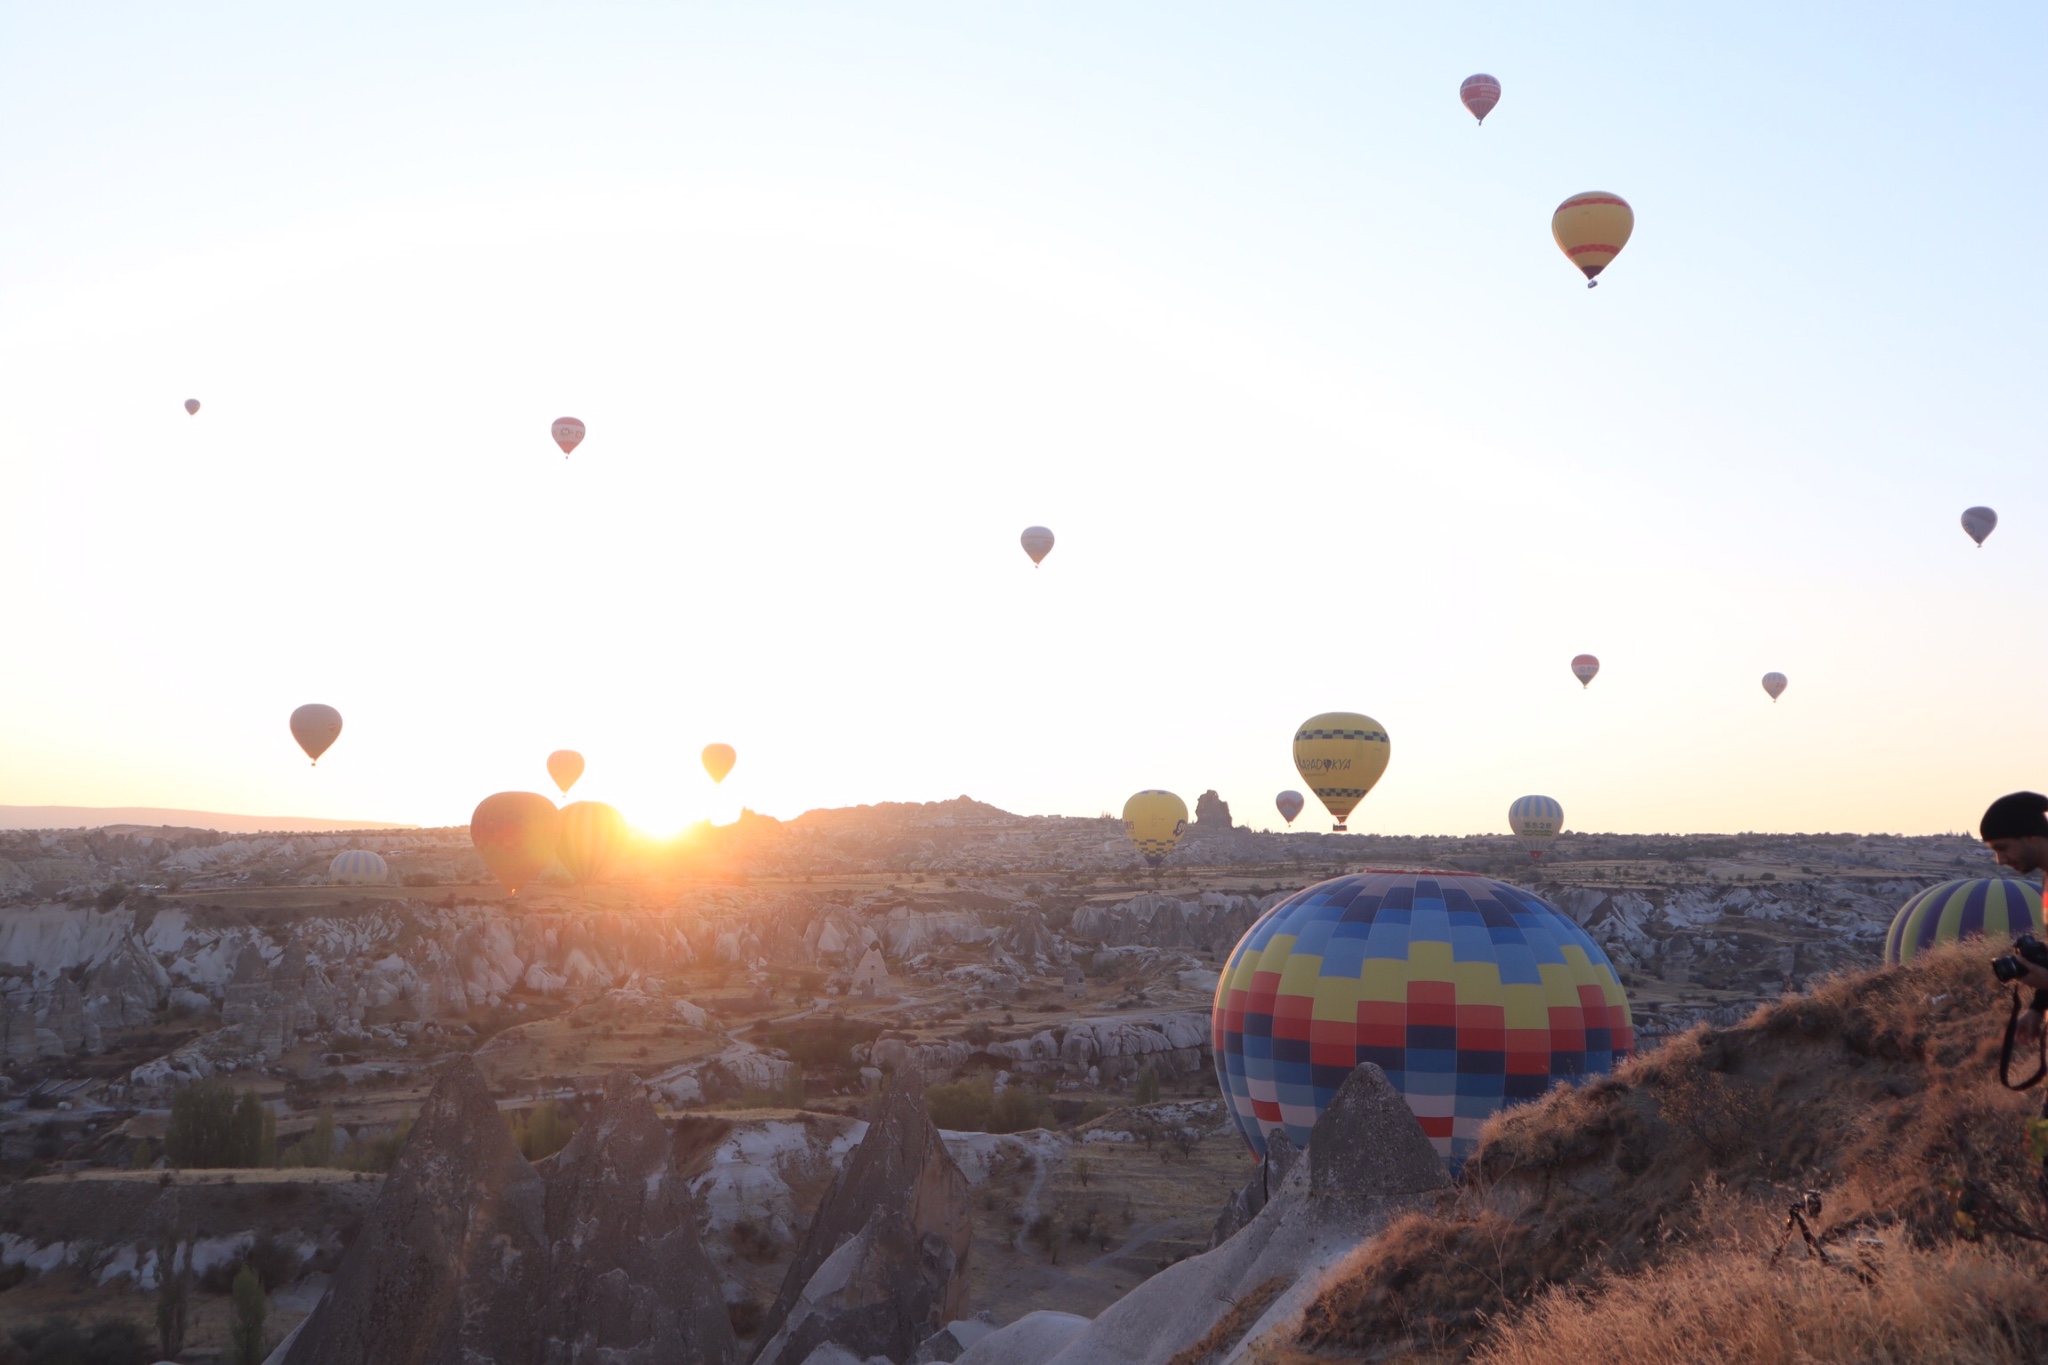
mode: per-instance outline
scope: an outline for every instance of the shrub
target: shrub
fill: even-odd
[[[150,1357],[141,1331],[131,1323],[116,1319],[100,1319],[87,1328],[68,1317],[53,1314],[37,1323],[13,1328],[6,1354],[0,1357],[8,1365],[146,1365]]]
[[[1161,1083],[1157,1070],[1148,1062],[1140,1071],[1136,1080],[1135,1093],[1136,1102],[1141,1105],[1157,1103],[1161,1095]]]
[[[267,1353],[265,1325],[267,1316],[267,1300],[258,1274],[252,1266],[245,1265],[235,1279],[233,1286],[233,1317],[230,1328],[231,1340],[231,1359],[238,1365],[260,1365]]]
[[[562,1111],[556,1101],[549,1099],[527,1112],[514,1117],[511,1124],[513,1138],[521,1153],[530,1161],[537,1161],[553,1155],[566,1147],[576,1130],[576,1125]]]
[[[408,1117],[401,1120],[393,1132],[369,1137],[359,1137],[352,1143],[342,1159],[342,1168],[367,1173],[383,1173],[391,1170],[409,1134],[413,1119]]]
[[[936,1126],[954,1131],[978,1131],[1008,1133],[1052,1125],[1051,1105],[1043,1093],[1028,1085],[1012,1082],[1000,1095],[994,1092],[992,1078],[985,1073],[959,1081],[926,1087],[927,1110]]]
[[[181,1168],[251,1167],[273,1163],[275,1138],[274,1118],[253,1091],[238,1093],[218,1079],[194,1081],[175,1095],[165,1139],[165,1156],[169,1165]]]

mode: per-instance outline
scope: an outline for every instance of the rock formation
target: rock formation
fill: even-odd
[[[284,1354],[280,1365],[341,1365],[369,1361],[414,1365],[729,1365],[737,1350],[697,1235],[693,1206],[675,1168],[668,1135],[630,1077],[614,1078],[599,1114],[541,1174],[520,1155],[475,1063],[463,1057],[443,1073],[326,1296]]]
[[[902,1362],[946,1323],[965,1317],[972,1228],[969,1184],[946,1150],[926,1111],[922,1078],[913,1066],[895,1071],[865,1135],[821,1203],[763,1328],[766,1341],[754,1365],[800,1365],[820,1346],[831,1343],[860,1358],[878,1355]]]
[[[1200,832],[1227,831],[1233,827],[1229,807],[1212,788],[1204,792],[1198,797],[1195,808],[1195,825]]]
[[[1449,1175],[1409,1109],[1379,1068],[1369,1063],[1357,1067],[1313,1127],[1305,1152],[1284,1175],[1270,1181],[1264,1207],[1219,1246],[1162,1270],[1084,1325],[1039,1312],[984,1337],[959,1355],[958,1365],[1165,1365],[1169,1360],[1199,1358],[1217,1365],[1236,1365],[1274,1326],[1295,1320],[1322,1271],[1386,1226],[1396,1214],[1450,1187]],[[1218,1328],[1233,1312],[1252,1320]],[[1255,1314],[1238,1310],[1246,1303],[1263,1306]],[[1221,1329],[1232,1339],[1215,1339]]]

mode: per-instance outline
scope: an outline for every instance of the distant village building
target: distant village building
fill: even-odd
[[[855,995],[863,997],[872,997],[885,993],[890,984],[890,978],[884,961],[879,949],[870,947],[854,970],[852,977],[852,990]]]

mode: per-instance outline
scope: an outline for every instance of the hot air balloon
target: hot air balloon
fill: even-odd
[[[625,841],[626,824],[620,812],[606,803],[580,800],[561,809],[557,856],[577,884],[587,884],[600,878],[606,866]]]
[[[186,412],[190,415],[196,415],[201,405],[198,399],[186,399],[183,405]]]
[[[1599,660],[1591,654],[1580,654],[1572,660],[1571,669],[1575,677],[1582,682],[1582,687],[1587,687],[1600,670]]]
[[[714,743],[704,747],[701,757],[702,764],[715,783],[721,783],[736,764],[736,751],[732,746],[721,743]]]
[[[1293,756],[1298,772],[1335,819],[1335,832],[1346,832],[1348,816],[1382,776],[1390,759],[1390,742],[1383,728],[1373,718],[1357,713],[1334,712],[1319,714],[1302,723],[1293,741]]]
[[[494,876],[514,895],[555,860],[559,836],[560,814],[550,799],[532,792],[499,792],[484,799],[473,812],[470,828],[473,845]]]
[[[298,707],[291,715],[289,725],[294,739],[315,763],[335,741],[342,729],[342,717],[335,708],[321,704],[309,704]]]
[[[1305,799],[1301,793],[1290,789],[1281,791],[1276,797],[1275,806],[1290,826],[1305,806]]]
[[[585,424],[577,418],[565,416],[554,420],[551,429],[551,435],[567,457],[584,438],[586,433]]]
[[[1596,276],[1618,255],[1629,239],[1633,228],[1633,210],[1620,196],[1605,192],[1589,192],[1573,196],[1562,203],[1553,215],[1553,234],[1557,243],[1573,264],[1582,270],[1590,288],[1597,284]]]
[[[1123,814],[1124,832],[1137,846],[1149,866],[1159,866],[1174,849],[1185,832],[1188,819],[1188,810],[1183,800],[1171,792],[1153,789],[1135,793],[1126,803]]]
[[[1555,800],[1546,796],[1525,796],[1512,803],[1509,812],[1509,822],[1512,831],[1529,852],[1532,860],[1540,860],[1541,849],[1561,832],[1563,819],[1562,806]]]
[[[1253,1153],[1264,1157],[1269,1131],[1283,1126],[1297,1146],[1358,1063],[1375,1062],[1404,1097],[1433,1145],[1455,1170],[1462,1166],[1488,1116],[1508,1106],[1536,1099],[1555,1084],[1608,1073],[1634,1050],[1628,997],[1604,952],[1569,918],[1531,892],[1473,874],[1375,872],[1332,879],[1306,888],[1265,912],[1234,947],[1220,976],[1212,1013],[1213,1052],[1222,1092]]]
[[[1995,877],[1953,880],[1917,892],[1904,903],[1892,921],[1886,937],[1884,959],[1887,965],[1898,965],[1939,944],[1974,938],[2002,944],[2024,931],[2039,936],[2045,932],[2041,894],[2033,885],[2010,877]]]
[[[1762,686],[1771,698],[1775,702],[1786,689],[1788,681],[1784,674],[1773,671],[1765,674],[1762,679]]]
[[[1042,526],[1030,526],[1023,531],[1020,538],[1023,548],[1036,566],[1040,564],[1054,546],[1054,536],[1050,530]]]
[[[388,879],[388,866],[383,858],[375,852],[364,850],[347,850],[336,855],[330,864],[329,882],[336,885],[382,884]]]
[[[1967,509],[1962,513],[1961,524],[1966,532],[1980,548],[1987,537],[1995,529],[1998,519],[1996,512],[1991,507],[1975,506]]]
[[[1499,81],[1491,75],[1481,73],[1467,77],[1462,83],[1460,89],[1460,100],[1482,127],[1485,118],[1499,102],[1501,95],[1501,87]]]
[[[552,752],[546,760],[547,771],[565,797],[570,789],[579,779],[585,768],[585,761],[579,752],[564,749]]]

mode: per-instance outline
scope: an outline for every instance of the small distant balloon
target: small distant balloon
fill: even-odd
[[[1291,825],[1305,806],[1305,799],[1302,793],[1290,789],[1280,792],[1275,799],[1275,805],[1285,821]]]
[[[183,405],[188,415],[196,415],[201,406],[199,400],[193,399],[186,399]]]
[[[1520,798],[1511,804],[1509,815],[1510,828],[1534,860],[1540,860],[1542,848],[1561,833],[1563,820],[1562,804],[1547,796],[1533,795]]]
[[[1501,85],[1495,77],[1482,73],[1467,77],[1461,84],[1460,99],[1482,127],[1484,119],[1498,103],[1501,97]]]
[[[577,418],[565,416],[555,420],[551,428],[551,434],[566,456],[576,448],[584,438],[586,433],[585,424]]]
[[[364,885],[384,883],[388,878],[388,866],[381,856],[369,850],[348,850],[337,854],[330,864],[329,882],[336,885]]]
[[[1563,202],[1553,214],[1553,234],[1558,246],[1587,279],[1589,289],[1597,284],[1597,277],[1618,255],[1633,233],[1633,212],[1626,200],[1616,194],[1596,191],[1575,195]]]
[[[1334,832],[1346,832],[1348,817],[1384,773],[1390,758],[1390,741],[1384,728],[1373,718],[1359,713],[1332,712],[1315,715],[1299,725],[1292,746],[1297,771],[1334,819]]]
[[[579,801],[564,807],[560,813],[557,856],[577,884],[583,885],[599,879],[626,837],[626,824],[620,812],[604,802]]]
[[[295,740],[314,763],[327,751],[339,736],[343,724],[341,715],[335,708],[321,704],[309,704],[298,707],[291,715],[289,723],[291,732]]]
[[[1031,526],[1024,530],[1020,538],[1023,548],[1036,567],[1041,563],[1054,546],[1054,535],[1048,528],[1041,526]]]
[[[1985,540],[1997,526],[1998,518],[1994,509],[1974,505],[1963,512],[1961,518],[1962,527],[1980,548]]]
[[[1596,656],[1589,654],[1580,654],[1572,659],[1571,668],[1574,675],[1582,684],[1582,688],[1588,687],[1599,671],[1600,663]]]
[[[558,750],[549,754],[546,764],[550,776],[565,796],[584,772],[585,761],[579,752],[568,750]]]
[[[552,800],[532,792],[499,792],[484,799],[473,812],[470,828],[473,845],[493,875],[514,895],[555,860],[559,840],[560,814]]]
[[[701,761],[705,769],[715,783],[722,783],[736,763],[736,751],[732,746],[721,743],[714,743],[704,747],[701,756]]]
[[[1773,671],[1765,674],[1762,679],[1763,688],[1775,702],[1787,688],[1788,682],[1786,675],[1780,672]]]

